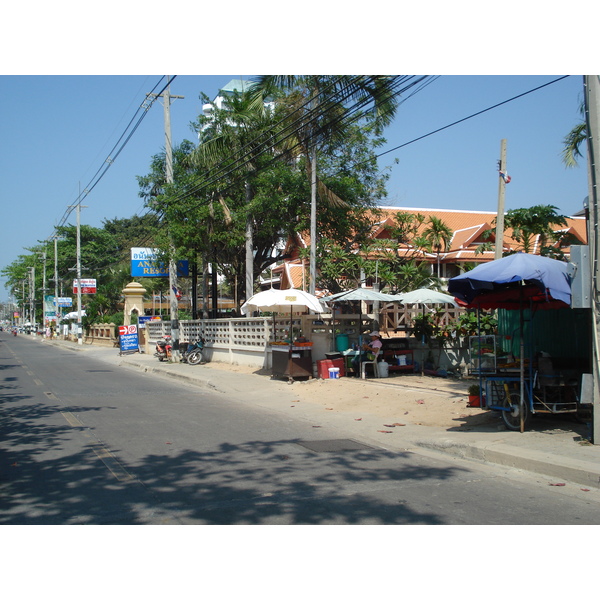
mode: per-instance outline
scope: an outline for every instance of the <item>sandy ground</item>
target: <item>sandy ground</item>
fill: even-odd
[[[326,410],[359,414],[368,414],[381,417],[384,424],[398,426],[409,424],[428,426],[467,431],[475,427],[490,427],[496,429],[499,424],[498,414],[468,406],[467,387],[474,381],[464,380],[457,381],[435,377],[406,374],[400,374],[381,379],[371,379],[363,380],[350,377],[342,377],[338,379],[299,379],[288,387],[300,401],[322,406]],[[247,373],[253,373],[260,377],[270,377],[270,371],[258,371],[254,368],[222,363],[209,363],[211,368]]]

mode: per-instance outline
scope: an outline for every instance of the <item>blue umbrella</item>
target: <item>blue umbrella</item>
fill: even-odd
[[[471,270],[449,280],[448,291],[469,307],[518,309],[523,298],[530,299],[539,308],[553,308],[570,306],[571,294],[571,286],[570,267],[568,263],[541,256],[524,253],[518,253],[480,265]]]
[[[449,280],[448,291],[470,308],[496,309],[500,308],[520,310],[520,376],[521,396],[520,405],[521,433],[524,429],[524,349],[523,335],[524,327],[523,310],[525,303],[538,309],[570,307],[571,295],[571,268],[568,263],[541,256],[524,253],[517,253],[494,261],[480,265],[471,270]]]

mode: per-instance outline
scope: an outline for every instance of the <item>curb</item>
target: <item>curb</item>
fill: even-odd
[[[475,442],[471,444],[462,444],[447,440],[441,441],[417,440],[413,443],[419,447],[438,452],[452,455],[465,459],[494,464],[527,471],[550,477],[564,479],[571,482],[600,489],[600,466],[592,465],[588,462],[554,455],[534,450],[520,448],[500,443],[489,443]]]

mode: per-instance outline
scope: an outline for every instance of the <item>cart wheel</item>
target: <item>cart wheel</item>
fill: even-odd
[[[521,427],[520,402],[520,393],[514,391],[509,397],[505,397],[503,403],[503,408],[510,408],[510,410],[502,410],[502,416],[503,420],[507,428],[512,431],[520,431]],[[525,398],[524,407],[524,420],[525,428],[527,428],[531,417],[531,413],[526,399]]]

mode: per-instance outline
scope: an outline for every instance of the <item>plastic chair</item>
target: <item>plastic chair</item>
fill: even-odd
[[[376,354],[373,360],[362,361],[360,366],[361,374],[361,379],[366,379],[366,365],[372,364],[373,368],[374,377],[378,379],[379,375],[377,364],[379,356]]]

